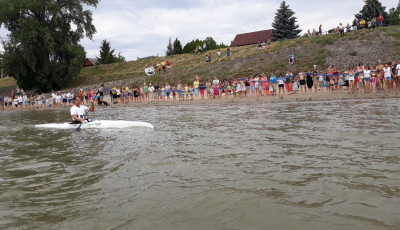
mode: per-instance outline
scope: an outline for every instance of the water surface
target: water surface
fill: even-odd
[[[90,130],[53,130],[35,129],[33,125],[41,123],[63,122],[69,119],[68,109],[49,111],[0,112],[0,136],[0,228],[5,229],[288,229],[400,229],[400,106],[398,98],[381,100],[358,100],[319,102],[273,103],[266,102],[171,106],[100,108],[91,115],[92,119],[112,119],[145,121],[154,125],[156,129]]]

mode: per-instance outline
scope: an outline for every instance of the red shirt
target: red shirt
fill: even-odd
[[[381,22],[385,19],[384,18],[381,14],[380,16],[378,16],[377,20],[379,21],[377,22]]]

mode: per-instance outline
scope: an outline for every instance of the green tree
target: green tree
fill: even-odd
[[[168,46],[167,47],[166,56],[170,56],[174,54],[173,46],[171,42],[171,38],[170,36]]]
[[[195,40],[193,40],[185,45],[183,49],[183,53],[193,53],[196,48],[200,46],[202,47],[203,43],[204,42],[198,39]]]
[[[389,11],[389,18],[390,24],[395,25],[396,25],[400,24],[399,19],[400,21],[400,0],[399,1],[397,8],[391,8]]]
[[[273,30],[274,28],[272,35],[274,38],[274,40],[279,40],[290,39],[299,37],[300,32],[301,34],[301,29],[299,29],[299,25],[295,23],[297,22],[297,20],[294,16],[295,13],[290,9],[288,4],[287,6],[285,1],[283,1],[280,6],[275,15],[274,20],[272,24]]]
[[[116,62],[117,60],[116,56],[114,54],[115,50],[111,48],[110,42],[106,41],[108,40],[103,40],[100,47],[100,57],[97,57],[100,64],[110,64]]]
[[[3,62],[5,73],[10,76],[15,78],[19,87],[26,89],[35,89],[42,92],[47,92],[52,89],[57,90],[67,85],[70,81],[78,76],[86,55],[83,47],[77,43],[85,36],[91,39],[96,30],[92,23],[92,12],[88,9],[84,9],[84,6],[91,7],[96,7],[99,0],[65,0],[61,1],[57,0],[0,0],[0,26],[4,26],[10,33],[3,42],[4,52]]]
[[[385,11],[386,7],[382,6],[382,3],[378,0],[364,0],[365,4],[360,12],[354,16],[360,21],[362,19],[368,21],[375,17],[378,17],[381,12],[384,17],[384,24],[388,24],[389,21],[387,12]]]
[[[124,56],[122,56],[120,52],[119,53],[115,58],[116,58],[116,62],[125,62],[126,60]]]
[[[199,47],[203,48],[203,44],[206,43],[208,50],[223,48],[224,48],[227,46],[222,43],[218,45],[215,40],[211,37],[208,37],[204,40],[198,40],[200,39],[193,40],[185,45],[183,49],[183,53],[193,53],[195,49]]]
[[[182,54],[182,50],[183,50],[181,43],[178,39],[179,38],[176,38],[173,44],[173,54]]]

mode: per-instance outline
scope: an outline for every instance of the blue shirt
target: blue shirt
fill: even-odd
[[[271,78],[270,76],[270,80],[272,84],[275,84],[276,82],[276,76],[272,76]]]

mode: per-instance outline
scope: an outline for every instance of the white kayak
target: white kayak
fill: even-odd
[[[93,121],[86,123],[81,124],[61,123],[55,123],[41,124],[35,125],[35,128],[59,129],[77,129],[80,125],[80,129],[90,129],[97,128],[95,129],[116,128],[127,128],[131,127],[152,128],[153,130],[154,126],[152,124],[145,122],[135,121],[113,120],[93,120]]]

